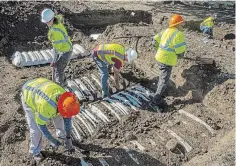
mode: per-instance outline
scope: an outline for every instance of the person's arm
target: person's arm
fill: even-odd
[[[72,126],[71,118],[62,118],[64,119],[64,123],[65,127],[66,135],[67,138],[71,138],[71,134]]]
[[[120,89],[119,82],[119,75],[120,71],[123,66],[122,67],[122,63],[119,59],[113,58],[112,59],[113,63],[114,61],[113,69],[115,82],[116,88],[118,91]]]
[[[51,43],[53,47],[53,52],[54,56],[50,66],[55,66],[56,61],[57,63],[58,57],[59,56],[57,51],[54,46],[55,44],[54,43],[56,40],[56,36],[54,31],[50,30],[49,29],[48,38]]]
[[[63,118],[64,120],[65,129],[66,133],[65,145],[65,149],[70,151],[71,149],[72,151],[73,147],[71,137],[72,123],[71,118]]]
[[[154,46],[156,50],[158,50],[161,38],[163,32],[159,33],[153,37],[152,42],[153,47]]]
[[[59,146],[61,144],[58,140],[53,137],[46,126],[47,125],[39,125],[38,123],[38,126],[40,130],[47,139],[49,141],[54,145],[52,146]]]
[[[55,17],[57,18],[60,23],[64,24],[64,18],[62,14],[57,15]]]
[[[175,38],[175,40],[174,44],[175,42],[174,49],[175,47],[175,52],[178,56],[179,57],[183,57],[185,54],[186,48],[186,44],[183,33],[182,32],[178,32],[181,34],[177,34],[179,35]]]
[[[116,89],[119,90],[120,89],[119,80],[119,73],[120,71],[114,66],[113,65],[114,76]]]

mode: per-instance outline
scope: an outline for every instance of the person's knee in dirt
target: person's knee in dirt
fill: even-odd
[[[71,152],[74,148],[72,144],[71,133],[72,128],[72,124],[71,117],[78,114],[80,111],[80,105],[78,100],[74,94],[70,92],[66,92],[64,88],[50,80],[43,78],[35,78],[37,79],[30,80],[25,83],[22,88],[22,94],[21,98],[23,107],[25,112],[30,131],[30,147],[29,151],[33,156],[36,161],[42,161],[43,157],[41,153],[42,145],[42,135],[44,135],[49,142],[49,144],[46,148],[49,150],[56,151],[60,149],[60,147],[64,146],[63,151]],[[58,139],[54,138],[46,126],[51,118],[54,123],[56,130],[56,134]]]
[[[153,45],[157,51],[155,58],[157,61],[159,66],[160,72],[157,89],[152,99],[152,103],[155,105],[160,105],[162,98],[162,96],[165,91],[169,81],[171,73],[172,67],[177,65],[177,62],[178,58],[184,56],[184,54],[186,50],[186,43],[184,37],[183,31],[184,21],[182,17],[180,15],[176,14],[177,15],[174,15],[170,18],[169,27],[156,35],[153,39]]]
[[[137,52],[134,50],[130,48],[126,49],[123,45],[119,44],[101,44],[97,46],[96,46],[94,50],[93,49],[92,57],[95,62],[101,73],[102,94],[102,98],[108,97],[109,95],[108,82],[108,76],[110,72],[109,68],[112,68],[113,70],[115,82],[116,89],[119,91],[120,90],[119,79],[120,72],[126,62],[131,63],[136,59],[137,59]]]
[[[58,83],[63,86],[64,86],[64,70],[68,63],[72,54],[72,43],[70,38],[64,25],[63,24],[63,16],[61,15],[55,15],[55,13],[50,9],[44,9],[41,14],[41,20],[44,24],[45,22],[49,28],[48,34],[48,38],[49,40],[52,44],[54,51],[54,56],[50,66],[53,68],[52,71],[52,80]],[[57,72],[57,74],[54,73]]]
[[[200,23],[200,29],[203,33],[208,39],[212,39],[213,37],[213,28],[217,18],[217,14],[212,15],[214,16],[210,16],[203,20],[204,21]]]

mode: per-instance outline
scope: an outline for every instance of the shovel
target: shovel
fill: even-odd
[[[205,58],[197,57],[195,58],[183,57],[183,59],[194,61],[198,64],[209,65],[215,65],[215,61],[211,58]]]

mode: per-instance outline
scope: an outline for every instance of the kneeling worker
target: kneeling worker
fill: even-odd
[[[109,65],[113,65],[114,76],[115,80],[116,87],[119,91],[119,73],[125,62],[132,63],[136,58],[137,60],[137,52],[134,50],[130,48],[126,50],[124,46],[119,44],[99,44],[94,50],[92,54],[93,59],[97,65],[101,74],[102,95],[102,98],[109,96],[108,83],[108,78],[109,74],[108,67]]]
[[[44,159],[41,153],[42,143],[42,133],[54,148],[58,147],[63,144],[57,139],[53,137],[46,126],[49,119],[53,119],[56,130],[56,134],[58,138],[65,140],[65,149],[69,151],[73,149],[71,138],[71,117],[79,113],[80,111],[80,106],[79,102],[74,94],[70,92],[66,92],[62,87],[55,83],[47,79],[43,78],[36,78],[28,81],[23,85],[22,90],[21,99],[22,103],[30,130],[30,152],[33,156],[36,161],[40,161]]]
[[[213,38],[213,29],[214,23],[217,17],[216,13],[213,17],[209,17],[204,20],[200,25],[200,30],[205,34],[209,37],[207,38]]]

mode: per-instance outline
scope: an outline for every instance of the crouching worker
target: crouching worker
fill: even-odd
[[[93,50],[92,57],[96,64],[101,74],[102,95],[102,98],[109,96],[108,83],[109,70],[108,69],[109,65],[113,66],[114,77],[115,79],[116,89],[120,90],[119,83],[119,73],[125,62],[132,63],[136,58],[137,60],[137,52],[134,50],[130,48],[126,50],[124,46],[119,44],[100,44]]]
[[[65,27],[63,24],[63,19],[62,15],[56,15],[55,17],[55,13],[50,9],[44,9],[41,14],[41,20],[44,24],[45,22],[49,28],[48,34],[48,38],[52,44],[54,51],[55,57],[51,65],[53,68],[52,76],[52,80],[56,82],[62,86],[66,86],[66,80],[64,71],[70,60],[72,53],[72,43]]]
[[[74,148],[73,147],[71,137],[71,131],[72,127],[71,120],[72,117],[80,112],[80,106],[79,102],[73,93],[65,91],[62,87],[55,83],[47,79],[43,78],[35,78],[37,79],[30,80],[25,83],[22,88],[21,99],[29,127],[30,131],[30,147],[29,151],[33,156],[36,161],[42,161],[43,157],[41,153],[42,145],[42,133],[50,143],[50,145],[55,149],[62,145],[62,142],[57,139],[53,137],[46,126],[47,122],[51,119],[54,121],[54,125],[56,129],[56,136],[61,139],[65,142],[65,150],[70,151]]]
[[[206,35],[207,35],[208,38],[213,38],[213,29],[214,23],[217,17],[216,13],[213,17],[209,17],[204,20],[200,25],[200,30]]]
[[[177,15],[174,15],[170,18],[169,27],[165,30],[155,36],[154,39],[155,42],[153,43],[157,50],[157,52],[155,58],[156,59],[159,66],[160,73],[158,83],[157,89],[154,96],[152,100],[155,105],[159,105],[162,101],[162,96],[166,89],[169,82],[172,69],[172,67],[177,65],[178,58],[179,58],[183,57],[186,50],[186,43],[184,38],[183,29],[184,22],[183,18],[179,15],[175,14]]]

